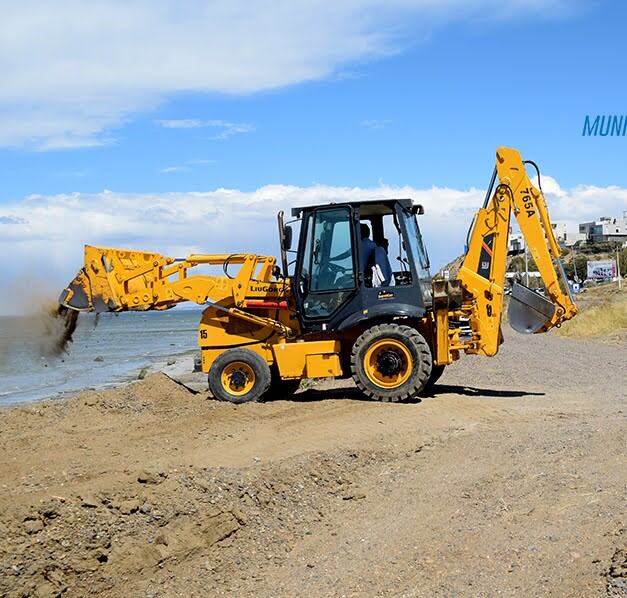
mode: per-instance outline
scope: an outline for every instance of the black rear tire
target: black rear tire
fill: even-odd
[[[354,381],[359,389],[370,398],[382,401],[396,402],[414,399],[423,391],[427,384],[432,371],[432,358],[430,349],[425,339],[416,329],[409,326],[390,323],[374,325],[362,333],[353,346],[351,353],[351,369]]]
[[[270,368],[264,359],[258,354],[248,349],[236,348],[238,349],[230,349],[219,355],[212,365],[208,374],[209,387],[214,397],[219,400],[238,404],[258,401],[267,391],[270,386],[271,378]]]
[[[268,400],[283,400],[290,399],[299,388],[301,380],[299,379],[286,379],[288,380],[281,379],[278,373],[272,370],[272,377],[270,386],[264,398]]]
[[[429,390],[433,387],[443,374],[445,367],[444,365],[433,365],[431,374],[427,383],[424,390]]]

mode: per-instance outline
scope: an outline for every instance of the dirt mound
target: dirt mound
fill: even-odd
[[[0,410],[0,596],[176,596],[413,595],[417,596],[490,595],[618,596],[624,584],[624,536],[615,532],[624,526],[624,394],[612,376],[626,362],[625,347],[536,336],[510,336],[498,356],[490,360],[465,360],[446,370],[434,396],[409,405],[369,402],[344,380],[301,389],[293,399],[237,406],[210,400],[206,392],[194,393],[161,373],[114,390],[86,392],[67,400],[48,401]]]
[[[355,484],[353,470],[379,460],[376,455],[358,455],[354,453],[338,461],[323,454],[293,459],[279,466],[270,465],[239,470],[216,468],[175,470],[151,469],[129,474],[124,484],[100,485],[96,491],[54,496],[43,502],[8,508],[3,515],[1,524],[0,560],[3,564],[0,592],[9,596],[56,596],[62,593],[79,597],[93,592],[127,596],[129,591],[143,592],[169,567],[203,568],[204,583],[229,587],[240,582],[241,576],[262,576],[266,563],[281,564],[297,541],[308,535],[310,527],[320,522],[341,502],[363,499],[367,495]],[[124,589],[118,587],[121,579],[125,580]]]
[[[213,563],[205,575],[221,584],[242,565],[242,553],[261,555],[264,563],[270,550],[276,563],[289,551],[292,539],[305,534],[307,525],[324,517],[321,508],[325,502],[356,499],[364,494],[354,488],[351,471],[359,459],[355,452],[337,462],[321,453],[280,463],[241,469],[162,465],[169,460],[159,453],[144,457],[143,468],[118,470],[112,476],[99,458],[96,465],[103,471],[92,470],[86,443],[78,444],[78,461],[85,460],[83,466],[68,454],[74,472],[61,471],[62,478],[74,477],[72,485],[62,482],[53,490],[46,484],[26,484],[28,491],[17,500],[3,500],[0,522],[0,594],[10,596],[31,596],[84,595],[91,592],[125,595],[131,586],[140,590],[168,565],[184,562],[194,563],[199,555]],[[41,440],[46,426],[54,422],[63,429],[76,429],[77,423],[97,419],[107,428],[113,423],[121,425],[130,418],[181,418],[188,410],[193,414],[205,400],[161,373],[118,389],[86,392],[66,401],[49,401],[2,413],[5,433],[25,428]],[[123,592],[115,588],[121,578],[127,581]],[[166,432],[160,442],[167,447],[170,442]],[[227,546],[222,541],[236,535]],[[253,528],[242,535],[243,526]]]

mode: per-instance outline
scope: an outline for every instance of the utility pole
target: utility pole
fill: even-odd
[[[621,282],[620,260],[620,255],[618,246],[617,245],[616,252],[616,257],[618,285],[618,289],[621,290],[622,287]]]
[[[529,286],[529,281],[528,262],[527,245],[525,240],[524,262],[525,264],[525,284],[528,288]]]

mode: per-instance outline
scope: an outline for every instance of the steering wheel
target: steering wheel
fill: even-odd
[[[339,273],[343,274],[350,270],[349,269],[331,262],[326,262],[325,266],[329,271],[335,274]]]

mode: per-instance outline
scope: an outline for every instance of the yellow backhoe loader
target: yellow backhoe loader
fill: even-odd
[[[339,203],[293,208],[290,223],[280,211],[278,219],[282,267],[277,266],[276,258],[250,254],[192,255],[182,260],[147,252],[86,246],[84,266],[59,298],[63,307],[81,311],[165,310],[188,300],[204,306],[198,332],[203,371],[208,373],[209,387],[214,397],[236,403],[258,400],[273,393],[293,393],[302,378],[352,377],[361,391],[371,398],[384,401],[405,401],[420,395],[440,377],[445,366],[458,359],[461,353],[494,356],[502,342],[501,325],[510,217],[513,212],[545,284],[545,297],[519,283],[514,283],[509,304],[509,322],[515,330],[525,333],[545,332],[577,314],[559,258],[560,254],[541,189],[539,170],[533,162],[524,162],[517,150],[501,147],[496,152],[496,165],[483,207],[477,212],[468,234],[466,254],[456,279],[432,280],[416,216],[423,213],[422,207],[404,199]],[[200,265],[221,266],[221,276],[194,274],[193,268]],[[537,169],[538,187],[533,185],[526,171],[526,164]],[[300,232],[296,249],[292,249],[292,232],[297,225]]]

